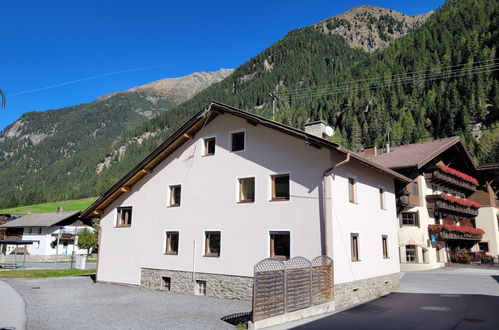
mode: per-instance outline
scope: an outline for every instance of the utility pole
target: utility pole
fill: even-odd
[[[5,108],[6,98],[5,94],[1,88],[0,89],[0,96],[2,100],[1,105],[2,103],[2,108]]]
[[[272,97],[273,100],[272,103],[272,120],[275,121],[276,104],[276,102],[277,98],[275,94],[271,92],[271,93],[268,94]]]

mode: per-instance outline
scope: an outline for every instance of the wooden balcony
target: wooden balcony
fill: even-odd
[[[427,195],[426,198],[428,204],[427,205],[429,211],[438,212],[442,212],[464,217],[473,218],[478,215],[478,209],[469,206],[465,206],[445,200],[441,195]]]
[[[479,241],[482,239],[482,235],[478,235],[469,233],[451,232],[447,231],[443,231],[438,234],[440,239],[445,240],[472,240]]]
[[[438,240],[457,240],[480,241],[483,235],[484,231],[478,228],[471,227],[467,226],[445,225],[429,225],[428,230],[429,228],[430,235],[436,235]]]
[[[459,191],[461,191],[467,194],[472,193],[476,191],[477,187],[476,185],[470,182],[450,174],[444,172],[438,169],[430,173],[425,174],[425,178],[441,186],[450,188]]]

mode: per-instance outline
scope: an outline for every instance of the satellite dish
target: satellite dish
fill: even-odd
[[[326,136],[330,137],[334,135],[334,129],[330,126],[326,126],[324,131],[325,135],[328,135]]]

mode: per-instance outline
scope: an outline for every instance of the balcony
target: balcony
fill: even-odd
[[[471,193],[476,191],[478,185],[478,181],[474,178],[466,174],[449,167],[439,162],[435,171],[431,173],[425,174],[425,177],[433,182],[442,186],[467,193]]]
[[[465,240],[480,241],[484,233],[483,229],[466,226],[446,225],[429,225],[428,229],[431,235],[437,235],[437,238],[441,240]]]
[[[478,214],[478,209],[480,205],[476,203],[469,200],[456,197],[445,194],[439,195],[430,195],[426,196],[429,211],[442,212],[464,217],[475,218]]]

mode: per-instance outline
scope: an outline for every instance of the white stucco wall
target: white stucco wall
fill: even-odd
[[[329,150],[315,148],[285,134],[260,126],[254,126],[239,118],[228,114],[218,117],[132,188],[132,192],[123,195],[106,209],[101,220],[101,237],[97,280],[133,284],[140,284],[140,267],[248,276],[253,276],[253,265],[269,255],[269,231],[291,231],[291,257],[300,256],[312,258],[321,254],[320,211],[319,189],[323,171],[331,166]],[[353,161],[340,169],[355,174],[359,177],[359,205],[349,205],[346,178],[338,175],[332,180],[334,205],[332,213],[334,238],[335,275],[339,282],[391,273],[399,271],[396,244],[396,220],[392,178],[365,167],[355,167]],[[290,201],[271,202],[271,174],[290,173]],[[221,231],[221,258],[204,257],[204,231]],[[238,204],[238,178],[255,177],[255,203]],[[362,261],[352,265],[348,242],[348,254],[343,248],[344,242],[349,241],[351,229],[360,234]],[[230,131],[244,129],[246,133],[246,144],[244,152],[229,152]],[[179,231],[179,255],[164,255],[165,231]],[[115,227],[118,206],[133,206],[132,227]],[[182,184],[181,207],[168,207],[169,185]],[[214,156],[202,157],[202,138],[216,136],[216,152]],[[379,210],[378,185],[385,185],[388,211]],[[383,260],[381,234],[389,234],[390,259]],[[345,252],[349,258],[342,257]]]
[[[497,258],[499,253],[499,236],[498,219],[499,209],[494,207],[482,207],[479,209],[479,213],[476,219],[476,223],[477,227],[483,229],[485,233],[482,238],[481,242],[488,242],[489,250],[488,254],[492,255]]]
[[[46,255],[54,255],[57,253],[60,255],[68,255],[72,254],[74,248],[75,254],[86,254],[87,251],[84,249],[80,249],[72,244],[68,243],[65,247],[62,240],[59,245],[58,251],[50,245],[57,237],[52,236],[53,233],[59,233],[59,226],[54,226],[52,227],[42,227],[41,234],[38,234],[38,229],[41,227],[34,227],[34,230],[30,232],[30,228],[28,227],[24,228],[22,239],[25,240],[37,240],[41,242],[39,244],[35,243],[31,245],[27,245],[27,248],[30,255],[37,255],[41,256]],[[75,232],[75,226],[65,226],[63,231],[70,232]],[[94,228],[88,227],[88,229],[93,231]],[[82,229],[81,225],[79,228]]]

